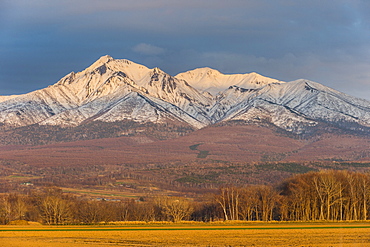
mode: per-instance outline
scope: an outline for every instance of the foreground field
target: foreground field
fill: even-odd
[[[370,246],[370,223],[364,223],[308,224],[286,223],[250,224],[221,224],[217,225],[211,224],[177,225],[139,225],[109,226],[0,226],[1,246],[13,247],[18,246],[26,247],[30,246],[35,247],[41,246],[62,247],[67,246],[71,247],[84,246]]]

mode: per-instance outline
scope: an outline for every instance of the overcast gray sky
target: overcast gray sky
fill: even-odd
[[[101,56],[108,54],[115,58],[124,58],[151,67],[158,67],[173,75],[191,69],[208,66],[225,73],[243,73],[256,72],[266,76],[285,81],[289,81],[303,78],[318,82],[348,94],[370,100],[370,0],[229,0],[57,0],[0,0],[0,95],[26,93],[53,84],[69,72],[82,70],[91,64]]]

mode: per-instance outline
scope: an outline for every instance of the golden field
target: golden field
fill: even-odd
[[[370,223],[233,223],[207,224],[130,224],[103,226],[43,226],[39,225],[19,226],[0,226],[0,246],[13,247],[17,246],[28,247],[49,247],[106,246],[370,246]]]

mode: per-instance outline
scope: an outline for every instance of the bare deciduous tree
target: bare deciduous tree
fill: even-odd
[[[178,197],[161,197],[157,200],[162,210],[163,214],[173,221],[176,222],[180,221],[190,216],[193,211],[193,208],[188,200],[184,198]]]

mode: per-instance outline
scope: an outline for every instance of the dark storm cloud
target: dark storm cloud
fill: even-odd
[[[370,99],[370,35],[370,5],[368,1],[353,0],[347,1],[253,0],[208,0],[203,1],[163,0],[128,0],[122,1],[72,0],[56,1],[36,0],[30,1],[24,0],[0,1],[0,94],[21,93],[44,87],[53,83],[72,70],[82,70],[102,55],[109,54],[116,58],[126,58],[151,67],[157,66],[172,74],[202,66],[210,66],[226,73],[245,73],[253,71],[282,80],[290,80],[305,78],[316,81],[356,96]]]

